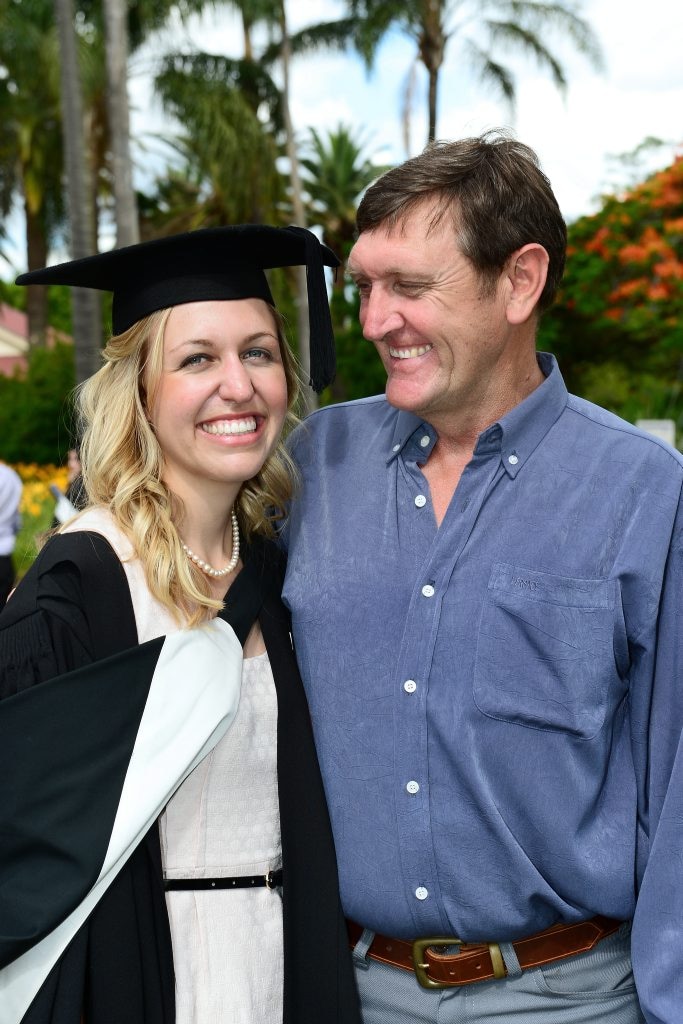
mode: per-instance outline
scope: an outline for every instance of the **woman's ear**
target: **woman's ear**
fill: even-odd
[[[527,321],[535,312],[546,282],[549,260],[547,250],[538,243],[528,243],[510,256],[508,263],[508,298],[506,308],[506,316],[510,324],[521,324]]]

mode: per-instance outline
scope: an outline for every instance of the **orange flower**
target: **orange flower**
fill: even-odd
[[[648,254],[646,249],[642,245],[632,244],[623,247],[619,253],[619,259],[622,264],[631,263],[640,263],[645,261]]]
[[[608,257],[609,253],[604,243],[609,236],[609,231],[607,227],[603,225],[598,230],[594,236],[585,246],[586,251],[590,252],[594,252],[604,257]]]
[[[661,278],[666,278],[683,279],[683,264],[675,260],[667,260],[655,264],[653,268],[654,272]]]
[[[608,301],[612,302],[622,298],[627,298],[640,291],[644,291],[648,283],[647,278],[639,278],[623,282],[612,291],[608,297]]]
[[[662,282],[654,282],[649,288],[647,292],[647,297],[652,301],[662,301],[666,300],[670,297],[671,291],[670,287]]]

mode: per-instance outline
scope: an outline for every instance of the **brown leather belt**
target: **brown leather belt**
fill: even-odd
[[[367,954],[374,959],[415,973],[418,981],[424,988],[442,988],[505,977],[507,973],[498,943],[466,943],[454,937],[420,938],[413,943],[376,934]],[[622,923],[602,916],[597,916],[591,919],[571,924],[559,924],[528,937],[514,940],[512,944],[522,970],[534,967],[591,950],[600,940],[615,932]],[[354,922],[347,921],[350,942],[352,949],[361,937],[363,928]],[[456,945],[460,947],[459,953],[451,954],[438,953],[434,947],[450,947]]]

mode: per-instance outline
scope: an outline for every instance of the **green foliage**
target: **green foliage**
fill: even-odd
[[[60,463],[72,442],[73,422],[70,395],[75,385],[74,354],[72,345],[58,344],[52,349],[36,349],[30,354],[28,370],[25,375],[8,378],[0,376],[0,458],[8,462]]]
[[[340,123],[335,129],[328,131],[325,136],[311,128],[301,161],[302,181],[308,197],[309,215],[312,223],[319,223],[323,229],[324,241],[341,257],[346,258],[354,239],[356,207],[360,196],[367,186],[388,168],[374,163],[365,154],[366,142],[348,126]]]
[[[600,213],[580,219],[569,227],[568,263],[557,304],[544,316],[539,333],[539,347],[556,352],[569,388],[628,418],[674,418],[683,430],[681,390],[683,383],[683,157],[622,196],[608,196]]]
[[[331,305],[337,352],[337,376],[331,387],[323,393],[322,404],[360,398],[385,392],[386,373],[374,346],[363,337],[358,318],[358,297],[355,290],[346,293],[342,288],[333,293]]]
[[[61,144],[59,93],[59,54],[54,23],[54,7],[51,0],[0,0],[0,66],[4,70],[0,80],[0,212],[7,215],[16,196],[20,195],[25,207],[39,220],[48,234],[62,221],[64,212],[61,185]]]
[[[252,61],[238,61],[206,54],[175,54],[166,58],[154,84],[167,112],[185,126],[192,126],[171,143],[180,158],[179,166],[167,172],[157,181],[155,194],[141,199],[142,233],[147,237],[214,225],[277,220],[277,211],[283,200],[284,184],[276,166],[278,151],[274,136],[281,123],[281,96],[269,76]]]
[[[13,282],[6,282],[0,279],[0,302],[5,303],[17,309],[25,311],[27,291],[25,287],[15,285]]]

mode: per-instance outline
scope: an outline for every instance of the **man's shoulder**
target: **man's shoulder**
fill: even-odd
[[[663,440],[645,431],[606,409],[577,396],[568,394],[567,409],[581,417],[597,432],[611,432],[611,442],[619,445],[626,451],[631,451],[649,459],[661,460],[669,468],[683,474],[683,455]]]
[[[302,443],[305,438],[315,438],[317,444],[326,436],[333,434],[339,438],[340,432],[365,428],[376,430],[393,429],[398,411],[387,403],[386,396],[382,394],[324,406],[310,413],[297,427],[291,436],[295,445]]]
[[[321,407],[309,414],[303,423],[312,423],[323,417],[331,416],[344,418],[371,417],[384,414],[388,411],[394,414],[398,411],[389,405],[384,394],[379,394],[332,404]]]
[[[300,471],[306,475],[324,472],[327,480],[333,474],[365,471],[369,472],[385,464],[394,444],[398,418],[402,414],[387,402],[384,394],[323,407],[310,414],[295,430],[288,440],[288,447]]]

